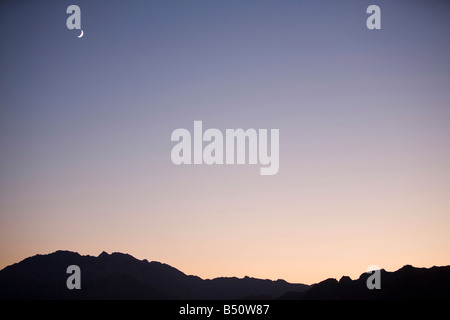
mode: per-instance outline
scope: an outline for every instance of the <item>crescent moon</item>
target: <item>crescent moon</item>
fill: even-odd
[[[82,38],[84,34],[83,30],[81,30],[81,34],[77,37],[79,38]]]

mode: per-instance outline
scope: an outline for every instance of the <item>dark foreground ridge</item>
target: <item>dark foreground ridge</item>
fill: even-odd
[[[379,290],[375,289],[369,290],[367,287],[367,280],[373,274],[369,273],[362,273],[358,279],[354,280],[346,276],[342,277],[339,281],[333,278],[327,279],[302,292],[288,292],[279,299],[284,300],[413,300],[450,299],[450,266],[426,268],[417,268],[407,265],[394,272],[388,272],[383,269],[380,270],[380,281],[381,285]]]
[[[46,255],[38,255],[27,258],[20,262],[7,267],[0,271],[0,299],[172,299],[200,299],[204,300],[219,299],[223,300],[250,299],[275,299],[283,295],[287,292],[302,292],[310,287],[306,284],[292,284],[282,280],[275,281],[258,279],[247,277],[241,279],[235,278],[217,278],[210,280],[204,280],[196,276],[187,275],[180,271],[166,264],[144,260],[139,260],[127,254],[117,253],[108,254],[103,251],[98,257],[90,256],[83,256],[77,253],[68,251],[59,251]],[[69,290],[66,285],[66,280],[70,275],[65,272],[69,265],[76,265],[80,267],[81,273],[81,290]]]
[[[417,268],[406,266],[394,272],[381,271],[381,290],[369,290],[365,284],[370,274],[364,273],[355,281],[345,276],[338,281],[334,279],[328,279],[314,285],[292,284],[282,280],[275,281],[250,278],[217,278],[210,280],[204,280],[195,276],[188,275],[166,264],[137,259],[127,254],[119,253],[108,254],[104,252],[97,257],[91,256],[83,256],[77,253],[68,251],[58,251],[50,254],[34,256],[0,270],[0,299],[153,299],[157,300],[170,299],[195,300],[256,300],[260,299],[297,300],[349,300],[362,299],[366,300],[377,299],[450,299],[450,266],[426,268]],[[66,271],[69,265],[78,265],[81,270],[81,290],[69,290],[66,285],[66,280],[70,275]]]

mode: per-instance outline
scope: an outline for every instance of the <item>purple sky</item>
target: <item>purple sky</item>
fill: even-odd
[[[206,278],[221,276],[250,276],[309,283],[343,275],[357,276],[372,264],[391,270],[410,263],[416,266],[446,265],[450,263],[450,78],[449,3],[445,1],[190,1],[78,1],[84,38],[78,40],[79,31],[66,29],[68,1],[8,1],[0,3],[0,268],[31,255],[65,249],[98,256],[102,250],[127,252],[138,258],[166,262],[184,272]],[[259,165],[174,166],[170,160],[172,130],[179,128],[193,129],[193,120],[202,120],[204,128],[280,129],[280,170],[276,176],[259,176]],[[381,7],[382,30],[366,29],[366,8],[373,3]]]

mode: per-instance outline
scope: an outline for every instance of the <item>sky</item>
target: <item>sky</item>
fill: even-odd
[[[96,257],[103,251],[128,253],[137,258],[166,263],[188,274],[209,278],[222,276],[253,277],[309,284],[346,275],[356,278],[373,264],[392,272],[406,264],[422,267],[450,264],[450,40],[449,1],[423,1],[295,1],[253,0],[205,1],[16,1],[1,2],[0,8],[0,269],[33,255],[69,250]],[[266,177],[259,174],[260,165],[173,165],[171,133],[179,127],[193,131],[194,120],[202,120],[204,128],[280,129],[280,165],[278,174]],[[82,38],[77,38],[81,31],[66,29],[67,7],[76,3],[81,9]],[[381,30],[368,30],[366,8],[373,3],[381,8]]]

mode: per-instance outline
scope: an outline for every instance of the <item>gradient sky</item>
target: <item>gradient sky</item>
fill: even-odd
[[[312,1],[237,0],[217,1],[1,1],[0,12],[0,269],[34,254],[64,249],[91,255],[120,250],[138,258],[165,262],[184,272],[206,278],[222,276],[250,276],[311,284],[330,277],[357,277],[373,264],[391,271],[408,264],[420,267],[450,264],[450,26],[448,1]],[[172,130],[179,128],[193,129],[193,120],[202,120],[204,128],[278,128],[280,132],[280,170],[276,176],[260,176],[259,165],[173,165],[170,158]],[[83,39],[76,38],[80,31],[66,29],[66,7],[72,4],[80,5]],[[373,3],[381,6],[382,30],[369,31],[366,27],[366,8]]]

